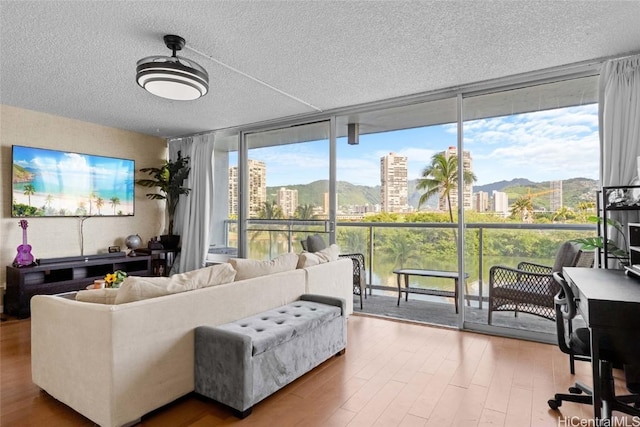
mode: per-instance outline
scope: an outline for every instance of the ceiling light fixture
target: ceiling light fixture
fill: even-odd
[[[181,50],[185,45],[185,41],[182,37],[175,35],[164,35],[164,41],[166,45],[173,53],[171,57],[163,56],[152,56],[141,59],[137,63],[136,81],[143,88],[154,95],[173,100],[195,100],[205,95],[209,88],[209,79],[207,71],[195,62],[176,55],[176,51]]]

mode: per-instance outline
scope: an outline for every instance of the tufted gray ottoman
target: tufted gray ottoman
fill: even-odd
[[[255,404],[312,369],[334,355],[342,355],[346,346],[346,303],[342,299],[326,296],[306,294],[301,296],[299,301],[243,319],[215,327],[201,326],[195,329],[195,391],[233,409],[236,415],[241,418],[248,416]]]

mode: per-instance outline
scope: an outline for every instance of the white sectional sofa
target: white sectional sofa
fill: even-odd
[[[136,422],[145,414],[193,391],[194,387],[194,329],[201,325],[219,325],[290,303],[306,293],[332,296],[345,299],[347,316],[353,309],[352,280],[352,261],[346,258],[321,264],[158,297],[115,305],[82,302],[59,296],[41,295],[33,297],[31,303],[32,351],[32,381],[52,396],[103,427],[120,426]]]

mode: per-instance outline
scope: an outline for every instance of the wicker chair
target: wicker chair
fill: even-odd
[[[364,255],[360,253],[352,253],[348,254],[340,254],[338,258],[348,258],[352,260],[353,266],[352,274],[353,276],[353,295],[359,295],[360,301],[360,308],[363,309],[363,294],[366,299],[366,284],[365,261]],[[308,238],[300,241],[300,242],[304,251],[315,252],[326,248],[326,244],[320,235],[317,234],[306,237]]]
[[[561,288],[553,278],[553,273],[561,271],[563,267],[592,267],[594,260],[594,252],[581,251],[578,244],[566,241],[559,249],[553,266],[547,266],[526,262],[519,263],[516,269],[502,266],[493,266],[490,270],[488,324],[492,324],[492,313],[498,311],[514,311],[516,318],[519,311],[556,321],[556,314],[554,298]]]
[[[360,308],[363,309],[363,294],[366,299],[366,280],[364,255],[360,253],[354,253],[350,254],[340,254],[338,258],[350,258],[353,263],[353,295],[359,295],[360,301]]]

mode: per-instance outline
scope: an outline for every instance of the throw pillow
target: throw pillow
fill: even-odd
[[[339,256],[340,249],[338,245],[333,244],[328,247],[322,250],[314,253],[308,252],[304,252],[299,255],[299,259],[298,263],[297,268],[304,268],[320,264],[337,260]]]
[[[76,301],[102,304],[106,304],[110,305],[115,304],[115,300],[118,292],[118,288],[102,288],[104,289],[86,290],[82,290],[77,292],[75,297]]]
[[[311,235],[307,237],[306,250],[313,253],[323,250],[327,247],[325,242],[323,238],[318,234],[314,234],[316,235]]]
[[[203,288],[233,282],[236,274],[235,269],[227,263],[224,263],[198,269],[183,273],[175,274],[170,277],[171,281],[169,285],[170,290],[175,289],[177,292],[180,287],[183,290],[191,290]]]
[[[178,274],[168,277],[140,277],[134,276],[128,277],[124,280],[116,297],[115,304],[120,304],[177,293],[233,282],[236,272],[229,264],[225,263]]]
[[[146,277],[130,276],[125,278],[120,287],[115,300],[115,304],[123,304],[136,301],[167,295],[171,293],[168,288],[171,280],[169,277]]]
[[[270,261],[259,261],[250,259],[236,258],[230,258],[229,263],[236,271],[235,281],[238,281],[286,271],[293,270],[296,268],[298,261],[298,255],[295,253],[288,253],[279,256]]]

